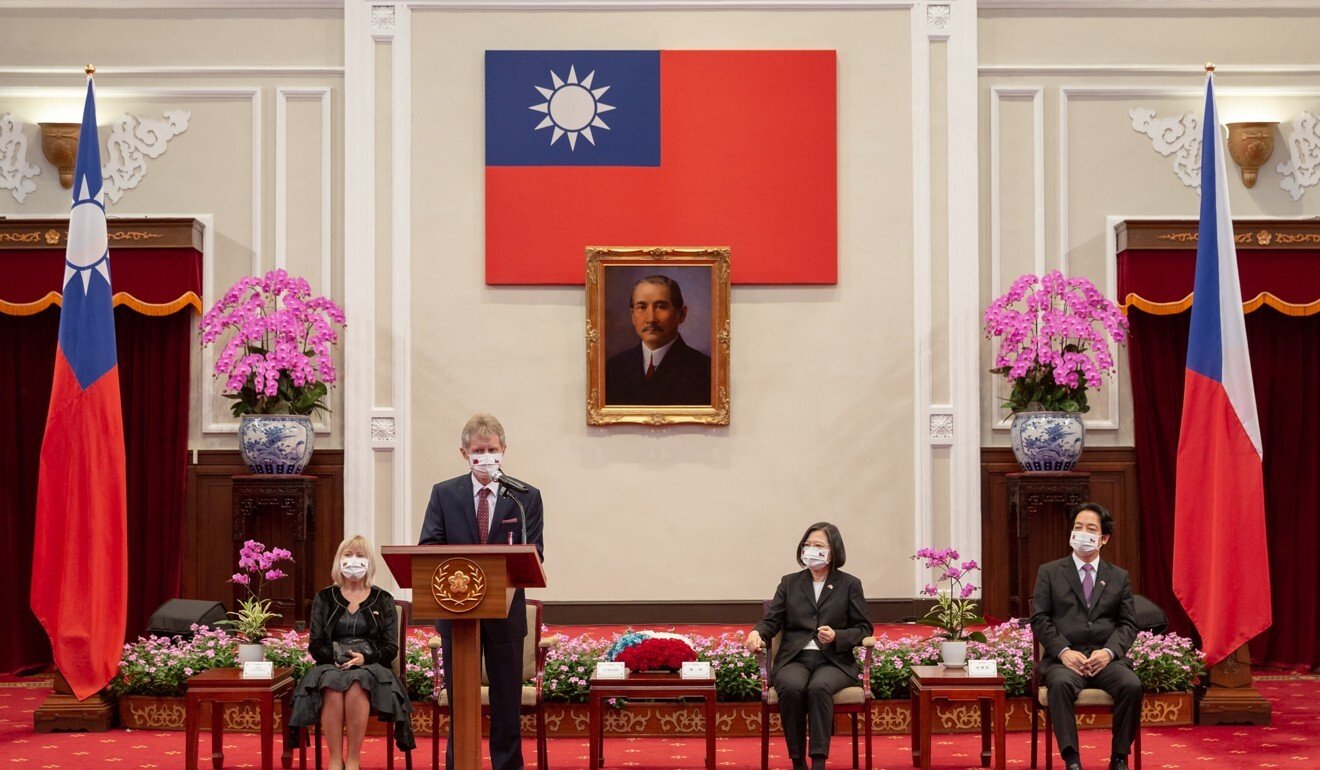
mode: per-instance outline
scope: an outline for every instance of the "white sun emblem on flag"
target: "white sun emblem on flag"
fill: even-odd
[[[599,100],[611,86],[591,89],[595,72],[594,70],[579,82],[571,65],[566,82],[551,69],[552,88],[535,87],[547,102],[530,106],[530,109],[548,115],[536,126],[536,130],[553,127],[551,146],[563,136],[567,135],[571,150],[575,150],[576,141],[579,134],[594,145],[592,127],[610,130],[608,126],[598,115],[616,108]]]

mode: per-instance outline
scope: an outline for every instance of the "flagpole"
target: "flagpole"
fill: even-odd
[[[1204,689],[1196,699],[1196,723],[1203,725],[1248,723],[1258,725],[1268,725],[1271,720],[1271,705],[1252,685],[1251,658],[1248,645],[1244,643],[1226,657],[1210,667],[1204,678]],[[1207,61],[1204,66],[1207,82],[1207,89],[1216,69],[1214,62]],[[1216,152],[1213,147],[1203,145],[1202,154]]]

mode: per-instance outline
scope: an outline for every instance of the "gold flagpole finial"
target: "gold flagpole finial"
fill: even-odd
[[[95,71],[95,66],[91,64],[87,64],[85,68],[85,72],[88,76],[92,76]]]
[[[1213,73],[1215,70],[1215,66],[1213,62],[1206,62],[1205,67],[1205,71],[1208,73]]]

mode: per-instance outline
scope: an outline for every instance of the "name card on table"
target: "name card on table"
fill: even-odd
[[[708,679],[713,678],[711,664],[707,662],[688,661],[681,664],[680,675],[682,679]]]
[[[997,662],[993,660],[973,660],[969,659],[967,662],[968,670],[968,675],[974,677],[992,677],[997,676]]]
[[[260,661],[258,662],[244,662],[241,679],[273,679],[273,662],[267,661]]]
[[[595,666],[595,678],[602,679],[625,679],[627,676],[627,670],[624,662],[610,661],[598,661]]]

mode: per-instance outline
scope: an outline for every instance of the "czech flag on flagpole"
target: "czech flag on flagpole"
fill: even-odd
[[[89,74],[75,170],[53,386],[39,468],[31,599],[32,609],[50,639],[55,663],[80,701],[94,694],[108,684],[117,671],[125,635],[127,600],[127,545],[125,447],[112,299],[106,219],[102,198],[102,178],[92,78]]]
[[[1173,589],[1201,636],[1208,664],[1214,665],[1271,625],[1272,617],[1263,484],[1261,432],[1257,415],[1229,203],[1224,144],[1214,97],[1212,71],[1207,74],[1203,127],[1199,237],[1177,465],[1173,562]]]

